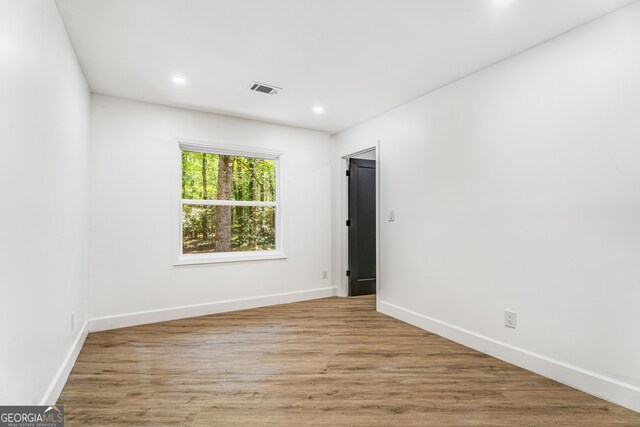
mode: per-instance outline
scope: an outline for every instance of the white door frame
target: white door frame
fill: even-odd
[[[380,220],[381,222],[380,209],[380,141],[377,141],[374,145],[368,146],[355,152],[342,155],[340,161],[340,182],[339,186],[341,194],[340,197],[340,220],[339,224],[340,228],[340,252],[341,268],[340,275],[341,279],[338,294],[344,297],[348,296],[348,280],[346,273],[348,266],[348,231],[346,226],[346,222],[348,214],[348,182],[345,171],[347,170],[349,159],[364,153],[375,150],[376,170],[376,311],[378,309],[380,298],[381,283],[380,270]]]

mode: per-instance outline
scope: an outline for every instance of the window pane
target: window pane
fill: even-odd
[[[183,250],[184,254],[248,251],[262,251],[275,249],[275,207],[235,206],[215,206],[183,205]]]
[[[276,172],[275,161],[248,157],[231,156],[196,152],[182,151],[182,198],[197,200],[218,200],[259,201],[274,202],[276,191]]]

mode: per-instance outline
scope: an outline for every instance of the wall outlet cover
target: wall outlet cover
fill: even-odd
[[[516,327],[516,311],[506,310],[504,312],[504,325],[507,327],[515,329]]]

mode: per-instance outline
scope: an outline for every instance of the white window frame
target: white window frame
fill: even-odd
[[[179,211],[178,220],[178,253],[173,266],[200,264],[285,259],[283,216],[282,178],[283,152],[252,147],[243,147],[218,143],[182,139],[177,139],[178,144],[178,160],[179,178],[177,182],[178,204]],[[222,206],[248,206],[275,207],[275,249],[266,251],[252,251],[213,253],[183,254],[183,208],[184,204],[191,205]],[[273,160],[276,168],[276,195],[275,202],[218,200],[198,200],[182,199],[182,151],[200,152],[211,154],[228,155]]]

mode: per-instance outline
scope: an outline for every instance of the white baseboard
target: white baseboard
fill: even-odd
[[[179,319],[247,309],[275,305],[335,296],[337,288],[331,287],[327,287],[309,290],[230,300],[146,311],[89,319],[89,331],[94,332],[153,323]]]
[[[380,300],[379,307],[380,312],[479,351],[590,394],[640,413],[640,388],[594,372],[584,369],[505,343],[418,313]]]
[[[40,402],[40,405],[55,405],[73,367],[89,332],[89,325],[88,321],[85,321],[65,358]]]

